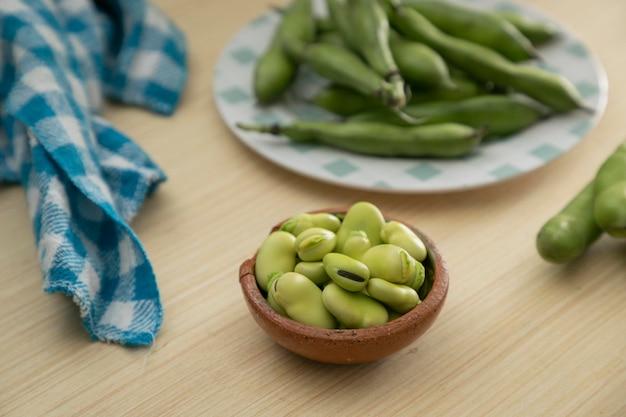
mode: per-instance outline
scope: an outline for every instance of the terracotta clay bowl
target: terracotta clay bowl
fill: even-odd
[[[428,250],[428,258],[424,262],[427,273],[426,283],[431,285],[429,292],[418,306],[401,316],[382,325],[359,329],[325,329],[302,324],[278,313],[269,305],[256,282],[254,271],[256,254],[251,258],[244,261],[240,267],[239,278],[242,291],[249,310],[254,319],[264,332],[280,345],[288,350],[306,358],[321,362],[335,364],[354,364],[374,361],[390,355],[410,345],[430,328],[441,311],[447,295],[449,283],[448,271],[445,262],[434,242],[426,235],[411,225],[403,222],[421,238]],[[342,207],[314,211],[344,214],[348,208]],[[280,226],[282,222],[270,229],[275,232]]]

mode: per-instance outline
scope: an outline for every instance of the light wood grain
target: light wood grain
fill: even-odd
[[[108,105],[104,115],[143,146],[168,174],[170,180],[147,202],[132,225],[153,261],[165,309],[165,321],[153,348],[136,349],[91,342],[70,299],[41,292],[41,276],[23,192],[19,186],[0,185],[0,413],[4,416],[391,416],[626,416],[626,243],[603,238],[581,260],[564,267],[546,264],[535,252],[534,239],[539,227],[589,180],[601,162],[626,136],[626,3],[622,0],[526,0],[527,4],[553,16],[576,32],[601,60],[607,72],[611,90],[605,115],[577,148],[547,166],[512,181],[472,191],[435,195],[390,195],[345,189],[312,181],[272,165],[243,146],[222,124],[212,100],[212,69],[223,46],[239,28],[263,12],[271,2],[246,0],[160,0],[156,2],[187,33],[190,49],[190,78],[179,112],[169,118],[118,105]],[[241,262],[252,253],[273,224],[296,212],[352,203],[366,198],[389,213],[412,222],[439,243],[452,273],[448,301],[436,324],[416,343],[383,361],[355,366],[329,366],[301,359],[276,345],[252,322],[240,293],[236,273]]]

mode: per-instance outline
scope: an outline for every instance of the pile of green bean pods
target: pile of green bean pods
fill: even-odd
[[[536,247],[541,257],[547,261],[555,263],[566,263],[582,256],[592,244],[598,240],[601,235],[605,233],[612,237],[620,239],[626,238],[626,140],[605,159],[600,166],[592,180],[583,187],[565,206],[542,226],[536,237]]]
[[[385,219],[379,208],[366,200],[354,204],[344,213],[300,213],[290,218],[264,239],[257,252],[254,269],[257,284],[274,310],[283,315],[301,323],[322,328],[363,328],[384,324],[415,308],[428,293],[432,285],[433,271],[427,248],[414,231],[403,223]]]
[[[552,25],[515,12],[488,11],[452,2],[437,0],[325,0],[328,16],[314,15],[312,0],[293,0],[281,11],[282,16],[269,47],[257,61],[252,82],[257,100],[262,105],[270,105],[281,100],[292,84],[299,66],[307,67],[329,81],[312,99],[312,103],[338,116],[331,121],[299,120],[281,125],[238,124],[239,129],[283,136],[294,142],[316,142],[354,152],[379,156],[453,158],[462,157],[475,150],[487,139],[505,138],[557,113],[586,109],[578,92],[567,78],[529,63],[540,56],[539,48],[559,36]]]

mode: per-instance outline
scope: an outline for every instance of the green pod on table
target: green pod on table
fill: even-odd
[[[558,112],[565,112],[577,109],[586,109],[580,95],[570,81],[558,74],[537,67],[511,62],[496,51],[465,39],[454,37],[441,31],[426,18],[414,9],[400,5],[390,8],[389,17],[394,26],[400,33],[409,38],[426,44],[438,52],[448,63],[463,71],[475,79],[486,82],[491,82],[499,86],[509,87],[532,98]]]
[[[536,47],[547,43],[557,38],[559,34],[557,27],[553,24],[536,19],[516,11],[508,10],[495,10],[490,12],[512,24]]]
[[[389,315],[384,305],[361,292],[353,292],[345,290],[335,283],[331,283],[326,286],[322,292],[322,299],[326,309],[339,321],[341,328],[365,328],[378,325],[382,325],[388,321]]]
[[[386,222],[383,226],[380,234],[382,242],[398,246],[405,250],[416,260],[420,262],[425,261],[427,254],[427,248],[423,242],[411,228],[400,222],[393,220]]]
[[[530,40],[514,25],[508,21],[490,12],[461,4],[445,1],[421,0],[405,0],[403,4],[416,10],[442,31],[452,36],[459,37],[480,44],[497,52],[513,62],[518,62],[535,58],[539,55]]]
[[[336,236],[334,232],[320,227],[312,227],[305,230],[296,237],[295,242],[296,253],[299,259],[309,262],[322,260],[326,254],[334,250],[336,243]]]
[[[325,306],[322,297],[322,290],[314,283],[305,276],[294,272],[289,272],[284,274],[272,282],[272,286],[273,298],[278,305],[283,308],[289,318],[301,323],[317,327],[330,329],[336,328],[337,324],[334,317]]]
[[[305,44],[294,39],[283,40],[282,45],[289,55],[299,62],[307,65],[316,73],[333,82],[353,89],[366,96],[380,99],[384,105],[392,107],[397,106],[393,94],[393,86],[371,68],[355,53],[341,46],[328,43],[318,42]]]
[[[307,229],[314,227],[320,227],[331,231],[332,232],[336,232],[342,222],[337,216],[331,213],[300,213],[291,217],[281,224],[279,230],[287,231],[297,237],[302,232]]]
[[[350,88],[334,84],[332,84],[319,90],[312,99],[312,103],[328,111],[340,116],[349,116],[369,110],[383,108],[385,107],[379,98],[364,95]]]
[[[396,284],[380,278],[371,278],[368,282],[366,289],[369,296],[384,304],[386,306],[399,313],[403,314],[409,311],[418,305],[420,301],[418,294],[414,289],[406,285]]]
[[[300,261],[295,265],[294,272],[300,273],[308,278],[320,287],[326,284],[331,279],[326,272],[323,261],[311,261],[313,262]]]
[[[360,201],[351,205],[347,211],[341,224],[336,233],[337,238],[336,251],[344,254],[344,247],[347,240],[352,237],[354,232],[364,232],[371,247],[382,243],[380,235],[382,228],[385,223],[385,219],[379,208],[373,203],[366,201]]]
[[[409,40],[401,36],[396,31],[391,31],[389,38],[389,43],[393,56],[401,75],[406,81],[412,85],[427,86],[430,88],[441,88],[451,90],[458,88],[452,80],[448,66],[443,58],[435,51],[425,44]]]
[[[362,259],[363,254],[372,246],[370,241],[365,231],[363,230],[354,230],[349,232],[343,244],[342,249],[342,253],[354,259],[358,260]]]
[[[487,94],[458,101],[423,102],[406,106],[402,111],[407,115],[419,121],[418,124],[459,123],[477,128],[486,127],[485,138],[504,137],[521,131],[535,124],[546,116],[546,112],[532,101],[521,99],[515,96]],[[350,117],[349,120],[358,121],[383,122],[406,126],[412,123],[385,108],[381,108]]]
[[[418,157],[441,158],[455,158],[467,155],[476,149],[481,142],[485,133],[484,129],[478,129],[457,123],[444,123],[416,126],[396,126],[384,123],[368,122],[356,122],[311,121],[299,120],[287,125],[259,125],[237,124],[237,127],[243,130],[284,136],[294,142],[316,142],[355,153],[385,157]]]
[[[626,141],[617,147],[605,160],[599,168],[595,176],[594,183],[594,202],[593,209],[595,222],[611,236],[619,238],[626,238]]]
[[[544,260],[554,263],[565,263],[581,256],[588,248],[594,242],[601,236],[602,230],[595,221],[593,209],[594,194],[594,183],[590,182],[579,192],[557,213],[542,226],[536,237],[536,247],[539,254]]]
[[[351,292],[361,291],[365,288],[370,277],[370,272],[366,265],[359,261],[341,253],[332,252],[325,255],[322,261],[326,272],[333,282],[340,286],[344,289]]]
[[[294,0],[282,14],[281,19],[274,33],[269,46],[256,61],[252,81],[255,98],[261,103],[266,104],[276,101],[290,87],[294,80],[298,69],[298,64],[285,53],[282,47],[282,38],[291,37],[306,42],[311,42],[315,35],[315,22],[312,10],[312,0]]]
[[[255,275],[257,283],[262,290],[267,291],[268,287],[268,281],[272,273],[280,272],[284,273],[293,271],[296,263],[295,236],[285,231],[276,231],[271,233],[264,239],[259,248],[256,255],[255,266]]]
[[[371,277],[381,278],[394,283],[402,284],[413,283],[418,272],[418,262],[405,250],[398,246],[390,244],[379,244],[370,248],[363,256],[361,260],[363,264],[365,264],[369,270]]]

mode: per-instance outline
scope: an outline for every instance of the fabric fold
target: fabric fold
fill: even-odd
[[[62,292],[72,297],[79,308],[83,323],[93,339],[130,345],[151,344],[162,322],[162,307],[155,275],[143,246],[129,225],[144,201],[167,178],[163,172],[140,147],[101,116],[99,111],[105,97],[170,115],[180,100],[186,77],[186,46],[183,34],[154,6],[139,0],[60,0],[56,1],[4,0],[0,4],[0,61],[3,65],[0,80],[0,180],[21,182],[24,187],[43,275],[45,292]]]

